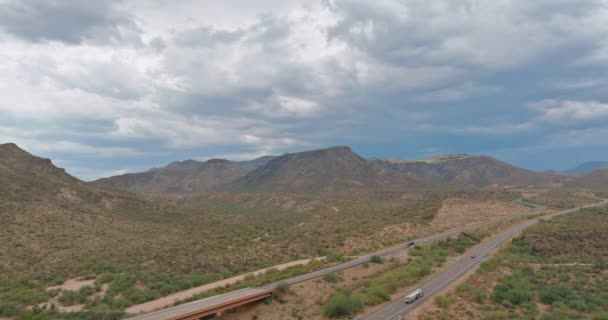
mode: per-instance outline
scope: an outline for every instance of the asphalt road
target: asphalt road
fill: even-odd
[[[167,315],[175,316],[188,313],[198,308],[202,309],[239,299],[242,294],[254,292],[259,289],[273,289],[283,282],[287,283],[291,285],[321,277],[331,273],[340,271],[357,266],[370,261],[370,259],[373,255],[377,255],[381,257],[387,257],[409,249],[408,243],[413,242],[417,244],[422,244],[440,240],[457,235],[462,232],[474,230],[502,221],[512,220],[522,216],[537,214],[544,210],[544,206],[536,206],[517,215],[511,216],[507,218],[498,218],[466,227],[426,237],[405,242],[376,252],[361,256],[356,259],[331,267],[323,269],[259,287],[239,290],[237,294],[229,293],[218,295],[210,298],[199,300],[168,308],[159,311],[141,315],[129,319],[135,320],[144,319],[171,319]]]
[[[165,320],[170,319],[220,305],[232,301],[239,300],[259,294],[264,292],[265,290],[254,288],[247,288],[220,295],[218,295],[204,299],[182,304],[175,307],[165,309],[128,318],[128,320]]]
[[[514,236],[530,226],[535,224],[542,219],[550,219],[557,216],[571,213],[583,208],[593,207],[608,204],[608,200],[603,200],[602,202],[595,204],[558,212],[526,221],[511,228],[485,241],[479,246],[470,252],[450,267],[419,286],[424,291],[424,297],[412,304],[407,304],[403,303],[405,295],[389,303],[382,308],[366,316],[356,318],[362,320],[396,320],[405,315],[456,281],[474,268],[493,251],[497,249],[504,243]]]

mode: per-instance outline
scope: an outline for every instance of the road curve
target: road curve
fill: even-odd
[[[482,260],[508,240],[528,227],[537,223],[542,219],[550,219],[554,217],[574,212],[584,208],[594,207],[608,204],[608,198],[598,203],[567,210],[561,211],[529,220],[512,227],[485,241],[479,246],[468,253],[466,257],[463,257],[453,265],[435,276],[420,286],[424,293],[424,297],[414,303],[409,305],[404,303],[404,297],[401,297],[389,303],[385,306],[366,316],[356,318],[362,320],[396,320],[408,313],[463,276],[468,272],[480,264]]]
[[[269,284],[255,288],[247,288],[242,290],[272,289],[276,288],[279,284],[284,283],[291,285],[321,277],[325,275],[358,266],[369,261],[374,254],[383,257],[392,256],[409,248],[408,244],[413,241],[417,244],[422,244],[440,240],[457,235],[462,232],[475,230],[498,222],[516,219],[523,216],[527,216],[537,214],[543,211],[545,207],[543,206],[526,203],[535,207],[518,214],[504,218],[498,218],[469,226],[417,239],[412,240],[372,253],[361,256],[356,259],[334,266]],[[230,292],[212,297],[214,299],[205,299],[193,301],[185,304],[175,306],[154,312],[140,315],[135,317],[127,318],[127,320],[153,319],[170,319],[162,317],[169,314],[174,315],[186,314],[191,310],[198,308],[207,308],[211,303],[219,304],[228,302],[235,297]]]

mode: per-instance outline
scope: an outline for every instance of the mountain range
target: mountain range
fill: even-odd
[[[413,176],[457,186],[472,187],[479,187],[526,185],[559,184],[569,180],[566,176],[560,174],[535,172],[514,166],[485,155],[451,154],[420,160],[380,159],[372,160],[376,163]]]
[[[518,167],[485,155],[453,154],[418,160],[386,159],[365,159],[344,145],[323,149],[286,154],[279,156],[268,156],[248,161],[237,162],[221,159],[215,159],[204,162],[192,160],[172,163],[165,167],[150,170],[145,172],[128,174],[106,178],[91,182],[93,186],[113,188],[137,192],[161,193],[170,192],[252,191],[316,192],[357,188],[400,188],[455,187],[476,188],[503,187],[523,185],[540,186],[602,186],[602,181],[587,182],[591,177],[581,177],[555,172],[537,172]]]
[[[83,182],[57,167],[49,160],[32,155],[13,144],[0,144],[0,238],[1,274],[11,274],[16,270],[23,273],[33,272],[42,277],[62,271],[66,275],[86,272],[101,262],[128,261],[133,268],[145,264],[186,272],[219,265],[212,257],[225,256],[226,244],[231,244],[256,221],[267,218],[304,219],[299,212],[324,212],[315,216],[315,225],[299,231],[308,234],[323,225],[331,214],[339,214],[345,222],[357,209],[367,213],[359,218],[374,219],[374,214],[388,214],[378,208],[393,214],[405,214],[409,217],[423,209],[410,211],[392,205],[406,201],[420,201],[416,208],[429,208],[423,190],[434,190],[435,195],[465,189],[480,193],[479,189],[520,185],[557,185],[580,188],[608,189],[608,169],[601,169],[579,176],[535,172],[513,166],[487,156],[469,155],[450,155],[415,161],[388,159],[366,160],[347,147],[336,147],[288,154],[256,160],[245,164],[219,159],[202,162],[190,160],[172,163],[163,168],[102,179],[94,182]],[[208,196],[216,198],[215,202],[192,203],[175,201],[185,194],[167,198],[151,197],[144,193],[191,193],[221,191]],[[271,209],[250,208],[250,203],[278,203],[272,210],[279,216],[259,214]],[[355,195],[379,191],[375,206],[365,207],[370,200],[361,200]],[[193,250],[210,259],[192,260],[184,253]],[[229,261],[248,260],[240,252],[233,251]],[[300,208],[286,216],[281,210],[294,207],[294,200]],[[344,197],[330,197],[336,191],[356,196]],[[431,202],[433,214],[439,202]],[[171,248],[161,254],[155,248]],[[324,198],[315,197],[316,192],[329,196]],[[238,210],[227,210],[236,205],[243,206]],[[265,235],[269,230],[260,227]]]
[[[566,170],[562,171],[567,174],[572,174],[579,175],[588,173],[596,170],[608,168],[608,162],[604,161],[594,161],[592,162],[586,162],[581,164],[576,167]]]

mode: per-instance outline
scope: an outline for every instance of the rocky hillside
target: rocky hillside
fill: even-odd
[[[452,154],[422,160],[410,161],[395,159],[379,159],[372,162],[415,177],[446,183],[457,186],[478,187],[555,184],[560,184],[570,178],[566,176],[557,174],[535,172],[520,168],[485,155]]]
[[[603,169],[607,169],[608,167],[608,162],[604,161],[595,161],[593,162],[589,162],[583,163],[574,168],[563,171],[565,172],[563,173],[570,174],[580,175],[585,174],[591,172],[595,170]]]
[[[90,183],[94,186],[111,188],[139,192],[159,193],[176,192],[199,192],[208,191],[220,185],[224,185],[237,179],[245,174],[246,170],[232,162],[222,159],[213,159],[205,162],[201,162],[193,160],[188,160],[180,162],[174,162],[162,168],[152,169],[146,172],[127,174],[101,179]]]
[[[151,235],[165,228],[167,220],[163,215],[171,211],[168,206],[139,197],[133,194],[109,190],[98,190],[71,176],[62,169],[55,167],[50,160],[37,157],[30,154],[13,144],[2,144],[0,148],[0,181],[0,228],[0,274],[10,274],[17,270],[21,273],[52,274],[51,270],[63,269],[67,272],[86,263],[88,256],[94,258],[102,254],[121,256],[117,251],[124,251],[136,248],[133,252],[139,251],[146,255],[142,249],[155,240]],[[119,243],[128,243],[129,245],[116,245]],[[177,215],[171,220],[179,220]]]
[[[356,154],[348,147],[341,146],[329,148],[283,155],[273,159],[266,164],[236,181],[231,187],[253,191],[315,192],[326,190],[340,190],[352,188],[393,187],[420,187],[427,186],[427,183],[394,170],[371,163]]]
[[[608,190],[608,168],[604,168],[606,169],[601,169],[595,170],[578,177],[569,184],[574,187],[594,189]]]
[[[263,156],[252,160],[238,161],[234,161],[232,162],[243,170],[248,173],[255,170],[256,169],[263,166],[273,159],[277,157],[275,156]]]

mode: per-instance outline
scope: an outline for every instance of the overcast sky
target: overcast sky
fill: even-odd
[[[0,142],[15,142],[28,151],[49,158],[83,180],[121,173],[139,171],[177,160],[221,157],[238,160],[335,145],[348,145],[365,157],[420,158],[448,153],[484,153],[534,170],[563,169],[588,160],[608,160],[608,0],[374,0],[334,0],[312,1],[284,0],[171,0],[95,0],[0,0]]]

